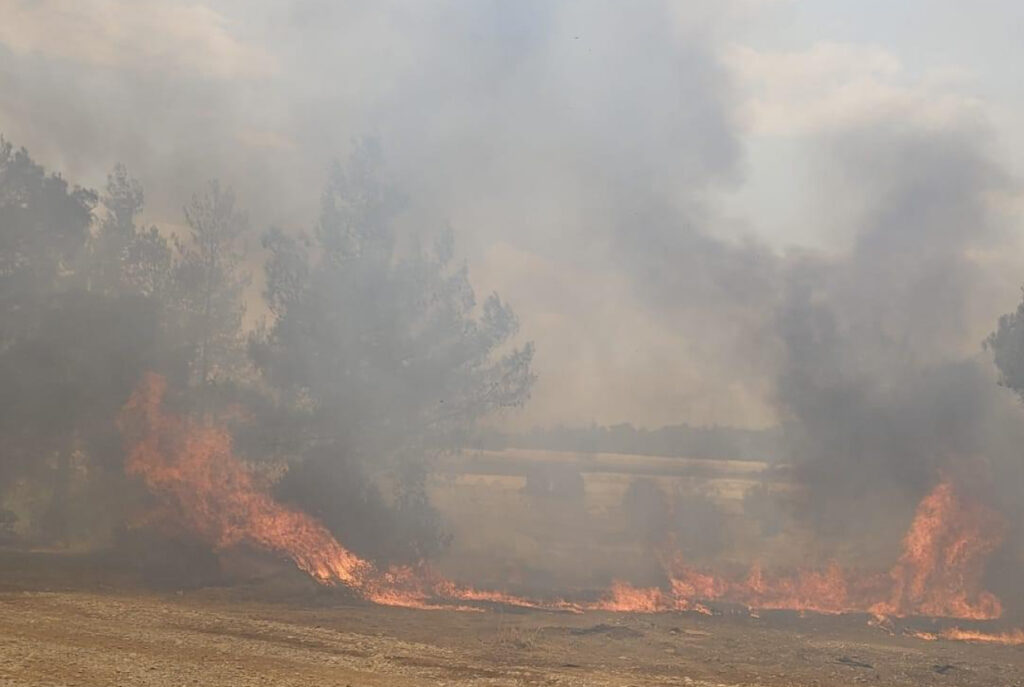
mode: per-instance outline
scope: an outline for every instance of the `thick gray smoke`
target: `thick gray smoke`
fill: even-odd
[[[905,107],[847,116],[800,134],[812,170],[800,195],[818,199],[828,219],[786,235],[821,236],[823,248],[787,248],[753,217],[737,221],[724,198],[747,182],[754,115],[733,58],[755,2],[538,2],[340,3],[327,1],[179,3],[169,1],[0,2],[0,130],[47,167],[87,186],[107,189],[99,194],[71,189],[6,148],[2,174],[44,198],[24,214],[24,188],[0,185],[1,276],[26,287],[4,307],[20,316],[44,300],[53,309],[20,331],[0,322],[2,370],[37,405],[68,397],[58,433],[45,422],[29,437],[17,421],[2,426],[19,437],[0,468],[32,462],[38,436],[58,437],[40,474],[71,474],[70,455],[117,455],[115,432],[90,418],[95,437],[65,418],[87,405],[94,359],[117,341],[152,341],[120,357],[131,363],[91,407],[114,413],[140,371],[153,367],[203,390],[197,408],[240,403],[257,419],[237,434],[249,454],[299,463],[278,491],[369,547],[396,528],[400,555],[422,554],[433,523],[422,490],[399,490],[392,503],[365,484],[377,458],[411,483],[423,482],[423,464],[408,455],[456,448],[479,420],[514,426],[594,423],[784,425],[791,461],[808,487],[800,516],[831,533],[860,531],[903,516],[943,470],[997,494],[1008,509],[1019,490],[1020,412],[980,344],[1017,295],[1004,253],[1017,240],[998,204],[1018,191],[995,152],[1001,143],[978,116],[919,116]],[[48,202],[73,215],[71,245],[21,258],[39,228],[51,228]],[[100,313],[86,329],[89,352],[76,359],[66,348],[65,312]],[[779,85],[808,68],[783,58]],[[4,406],[32,416],[21,398],[2,391]],[[195,291],[204,274],[218,276],[219,292]],[[780,157],[773,176],[797,178]],[[180,210],[196,192],[191,225]],[[192,249],[205,241],[216,248],[214,258]],[[21,269],[38,258],[46,273]]]
[[[859,211],[849,250],[837,256],[796,258],[789,264],[777,324],[783,352],[777,389],[780,406],[792,421],[788,428],[794,456],[808,489],[802,516],[829,534],[886,533],[886,523],[906,521],[915,502],[944,475],[989,498],[998,493],[1006,512],[1016,513],[1020,482],[1021,417],[1009,394],[997,388],[991,359],[981,352],[981,339],[993,324],[993,294],[1001,276],[986,264],[985,254],[1004,242],[1006,228],[991,207],[991,197],[1009,189],[1009,179],[991,159],[985,133],[973,128],[921,131],[899,125],[847,132],[823,145],[832,182],[824,192],[854,194]]]
[[[707,194],[740,181],[742,152],[734,87],[719,54],[731,7],[714,3],[500,3],[376,3],[373,9],[310,0],[289,4],[219,2],[202,11],[159,0],[137,9],[137,3],[113,2],[119,23],[100,22],[88,3],[58,19],[43,6],[18,5],[0,44],[0,126],[9,138],[76,180],[98,187],[113,164],[122,161],[147,189],[146,219],[181,230],[180,206],[210,177],[233,186],[257,233],[273,225],[295,234],[316,222],[318,196],[333,159],[346,157],[354,139],[368,135],[380,139],[392,179],[411,199],[406,231],[420,233],[450,223],[480,291],[496,290],[514,299],[525,331],[541,329],[549,343],[537,352],[538,383],[523,423],[633,421],[669,425],[685,412],[694,423],[764,420],[767,377],[733,341],[750,337],[750,307],[740,297],[765,293],[762,276],[749,272],[761,247],[734,247],[706,238],[705,224],[717,221]],[[738,363],[745,381],[723,385],[704,374],[709,370],[724,376]],[[260,314],[258,260],[254,258],[250,318]],[[151,34],[152,38],[105,50],[111,36]],[[50,42],[47,27],[83,37],[78,43]],[[677,325],[682,316],[708,337],[691,336]],[[679,383],[663,385],[667,365],[675,366]],[[187,55],[168,47],[184,42],[193,47]],[[702,327],[708,317],[722,326]]]

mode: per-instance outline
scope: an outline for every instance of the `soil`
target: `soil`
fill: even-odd
[[[370,686],[377,685],[708,685],[821,686],[866,684],[1002,686],[1024,685],[1024,648],[922,640],[868,625],[865,618],[763,614],[759,618],[740,613],[709,616],[688,613],[638,614],[523,612],[495,606],[480,612],[396,609],[365,605],[337,592],[326,592],[290,581],[183,590],[152,590],[87,564],[67,565],[63,557],[34,555],[0,560],[0,685],[218,685]]]

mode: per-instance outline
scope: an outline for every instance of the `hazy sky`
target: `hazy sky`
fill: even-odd
[[[496,290],[521,314],[523,338],[536,341],[539,380],[529,406],[508,421],[518,425],[628,421],[650,426],[676,422],[763,425],[779,419],[776,384],[780,345],[769,324],[783,274],[805,255],[823,256],[857,275],[890,248],[879,238],[893,217],[937,227],[925,238],[970,261],[971,287],[941,348],[971,354],[999,314],[1015,306],[1023,276],[1018,179],[1024,147],[1024,82],[1019,75],[1024,8],[1019,2],[745,0],[693,2],[477,0],[425,2],[88,0],[0,0],[0,132],[45,164],[86,185],[101,186],[107,169],[121,160],[146,186],[149,220],[168,227],[181,222],[181,207],[204,180],[217,176],[237,189],[256,227],[305,228],[312,223],[327,165],[347,152],[354,136],[379,136],[394,177],[408,189],[415,209],[408,221],[427,232],[450,223],[480,293]],[[943,220],[928,216],[936,193],[960,197]],[[901,264],[888,283],[916,292]]]

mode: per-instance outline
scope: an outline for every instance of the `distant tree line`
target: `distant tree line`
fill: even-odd
[[[200,188],[183,210],[188,232],[182,236],[141,224],[145,192],[122,165],[115,166],[101,191],[77,187],[33,161],[28,152],[0,139],[0,530],[10,537],[44,543],[108,542],[146,510],[146,495],[122,473],[123,447],[115,423],[118,412],[145,371],[155,371],[167,377],[175,410],[229,421],[240,453],[252,461],[275,461],[288,467],[275,492],[321,518],[343,542],[370,556],[412,560],[431,553],[445,542],[440,522],[426,495],[424,480],[431,456],[458,448],[481,416],[525,402],[532,383],[532,345],[512,345],[519,324],[513,311],[494,294],[478,303],[464,264],[456,262],[452,233],[440,230],[431,246],[398,235],[394,227],[402,196],[383,177],[380,151],[372,141],[360,142],[348,163],[330,169],[317,223],[309,232],[264,231],[260,254],[249,221],[230,189],[214,181]],[[261,268],[264,300],[246,305],[246,291]]]
[[[478,447],[498,450],[506,448],[534,449],[586,453],[606,452],[654,456],[717,459],[779,461],[784,455],[784,433],[782,428],[748,429],[729,427],[695,427],[685,424],[666,426],[655,429],[637,428],[630,424],[618,424],[610,426],[600,426],[535,428],[526,432],[508,433],[495,430],[481,430],[474,441]]]

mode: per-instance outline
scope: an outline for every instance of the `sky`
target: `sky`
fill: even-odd
[[[190,195],[215,176],[235,188],[257,232],[275,225],[294,232],[311,227],[328,167],[364,135],[379,138],[391,175],[410,195],[409,231],[429,233],[451,225],[479,295],[497,291],[520,314],[522,339],[535,341],[538,380],[528,406],[501,419],[504,426],[612,423],[769,426],[802,409],[791,372],[795,351],[793,304],[827,302],[841,328],[880,333],[843,354],[841,368],[885,373],[867,341],[907,342],[918,362],[977,356],[998,315],[1015,307],[1023,279],[1019,181],[1024,150],[1024,82],[1018,77],[1024,9],[1018,2],[790,0],[657,1],[565,0],[378,2],[235,0],[0,0],[0,133],[79,184],[100,187],[111,166],[122,161],[146,188],[146,219],[174,232]]]

